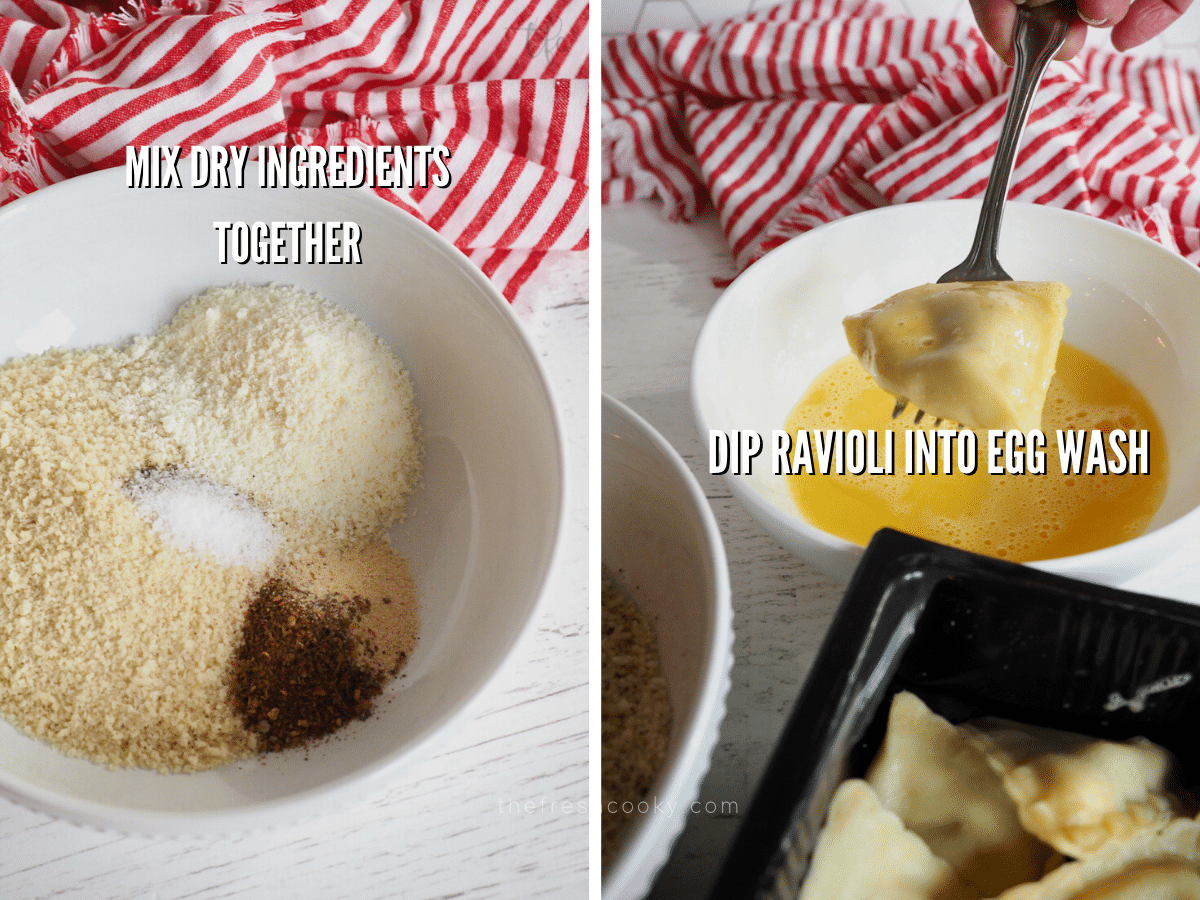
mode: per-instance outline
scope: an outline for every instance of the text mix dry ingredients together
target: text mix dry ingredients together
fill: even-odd
[[[233,287],[210,290],[186,302],[166,328],[123,345],[52,351],[0,365],[0,712],[17,727],[65,752],[113,766],[189,772],[320,737],[370,712],[375,697],[404,664],[418,639],[417,599],[407,565],[385,542],[421,472],[421,443],[412,383],[398,359],[360,320],[317,295],[289,287]]]

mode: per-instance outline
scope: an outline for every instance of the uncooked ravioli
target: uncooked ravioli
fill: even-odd
[[[1103,851],[1084,859],[1066,863],[1036,882],[1017,886],[1002,894],[997,900],[1200,900],[1200,823],[1181,817],[1159,832],[1143,831],[1128,841],[1109,844]]]
[[[1023,828],[1014,802],[986,758],[959,728],[932,712],[917,696],[903,691],[893,698],[884,742],[866,777],[885,807],[898,815],[907,828],[919,835],[936,855],[942,858],[983,895],[991,897],[1012,886],[1041,877],[1053,850]]]
[[[883,807],[871,786],[863,780],[851,779],[842,783],[833,795],[826,823],[819,836],[799,900],[978,900],[978,894],[962,881],[949,865],[933,853],[920,837],[908,830],[896,815]]]
[[[983,282],[922,285],[896,294],[875,307],[844,319],[843,325],[851,350],[881,388],[934,416],[977,429],[1018,429],[1026,432],[1040,427],[1042,412],[1062,337],[1069,288],[1055,282]]]
[[[1174,761],[1168,751],[1141,737],[1118,742],[993,718],[981,718],[965,725],[966,729],[1003,781],[1006,790],[1016,802],[1023,825],[1031,832],[1070,858],[1078,858],[1097,852],[1112,841],[1128,841],[1140,833],[1158,831],[1180,812],[1179,804],[1169,790]]]

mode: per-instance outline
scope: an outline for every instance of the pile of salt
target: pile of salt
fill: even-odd
[[[207,478],[176,469],[139,471],[126,485],[124,489],[154,530],[175,547],[201,556],[207,555],[222,566],[242,565],[254,570],[262,570],[274,557],[282,541],[276,530],[256,505],[235,489]]]

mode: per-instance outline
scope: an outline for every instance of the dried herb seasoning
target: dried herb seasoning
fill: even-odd
[[[362,665],[356,658],[355,626],[361,614],[362,604],[317,597],[283,580],[272,577],[263,586],[248,606],[242,632],[242,642],[234,656],[230,691],[232,704],[248,729],[260,735],[260,749],[272,751],[294,747],[329,734],[353,719],[366,719],[371,713],[373,701],[389,678],[388,673]]]

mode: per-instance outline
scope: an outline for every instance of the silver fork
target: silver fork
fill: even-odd
[[[997,252],[1000,225],[1016,156],[1027,121],[1033,98],[1049,63],[1063,45],[1070,25],[1076,16],[1075,3],[1059,1],[1038,6],[1018,5],[1014,34],[1014,72],[998,145],[984,195],[977,228],[969,254],[964,261],[941,276],[937,283],[1013,280],[998,263]],[[906,399],[898,397],[891,418],[898,417],[909,403]],[[924,415],[923,410],[917,410],[913,424],[919,423]]]

